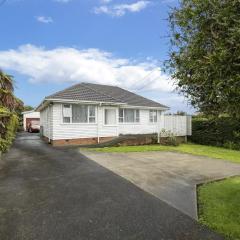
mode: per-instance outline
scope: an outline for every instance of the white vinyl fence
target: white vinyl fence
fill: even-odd
[[[190,116],[169,115],[164,115],[164,128],[162,128],[166,131],[169,131],[175,135],[176,136],[188,136],[192,135],[192,117]]]

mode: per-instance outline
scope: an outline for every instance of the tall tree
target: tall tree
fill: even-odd
[[[2,106],[8,108],[9,110],[13,110],[19,106],[20,102],[13,94],[14,86],[13,87],[14,82],[12,76],[9,75],[4,73],[1,69],[0,72],[0,106]]]
[[[14,138],[16,132],[18,127],[18,118],[17,114],[18,114],[22,111],[23,107],[23,102],[19,99],[15,97],[13,93],[14,89],[13,78],[9,75],[5,74],[4,72],[0,70],[0,152],[6,151],[9,146]]]
[[[29,105],[24,105],[23,110],[24,111],[29,111],[34,110],[34,107],[33,107]]]
[[[240,0],[181,0],[179,7],[172,9],[169,15],[171,34],[171,43],[170,58],[166,64],[167,68],[178,86],[178,90],[187,97],[192,105],[196,107],[202,112],[217,116],[220,114],[226,113],[233,117],[240,117]]]

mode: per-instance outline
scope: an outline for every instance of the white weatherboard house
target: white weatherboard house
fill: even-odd
[[[177,136],[184,136],[191,135],[191,122],[189,118],[185,116],[165,116],[164,112],[169,109],[168,107],[118,87],[113,86],[85,83],[81,83],[56,93],[45,98],[35,111],[40,111],[40,122],[42,135],[50,142],[55,145],[74,144],[88,144],[97,143],[109,140],[122,134],[139,134],[158,133],[162,129],[171,130]]]

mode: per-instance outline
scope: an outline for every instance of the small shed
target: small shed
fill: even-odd
[[[26,128],[29,122],[33,120],[41,121],[40,120],[40,112],[37,112],[33,110],[29,111],[22,112],[23,116],[23,125],[24,131],[27,131],[27,128]]]

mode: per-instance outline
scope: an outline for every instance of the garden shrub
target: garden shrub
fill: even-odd
[[[154,133],[151,137],[152,142],[150,143],[153,144],[157,144],[158,142],[158,135]]]
[[[12,113],[10,113],[5,110],[5,113],[3,108],[1,108],[0,121],[1,127],[0,125],[1,130],[0,147],[0,152],[4,152],[8,149],[15,137],[15,135],[19,125],[18,117],[16,114]],[[3,113],[4,111],[4,115]]]
[[[206,145],[221,146],[232,149],[240,150],[240,123],[237,119],[233,119],[228,117],[221,117],[216,119],[198,118],[193,118],[192,121],[192,135],[190,138],[191,141],[195,143]]]
[[[160,134],[160,144],[170,146],[178,146],[179,144],[178,140],[177,142],[177,137],[170,131],[168,131],[164,129],[162,129],[159,134]]]

